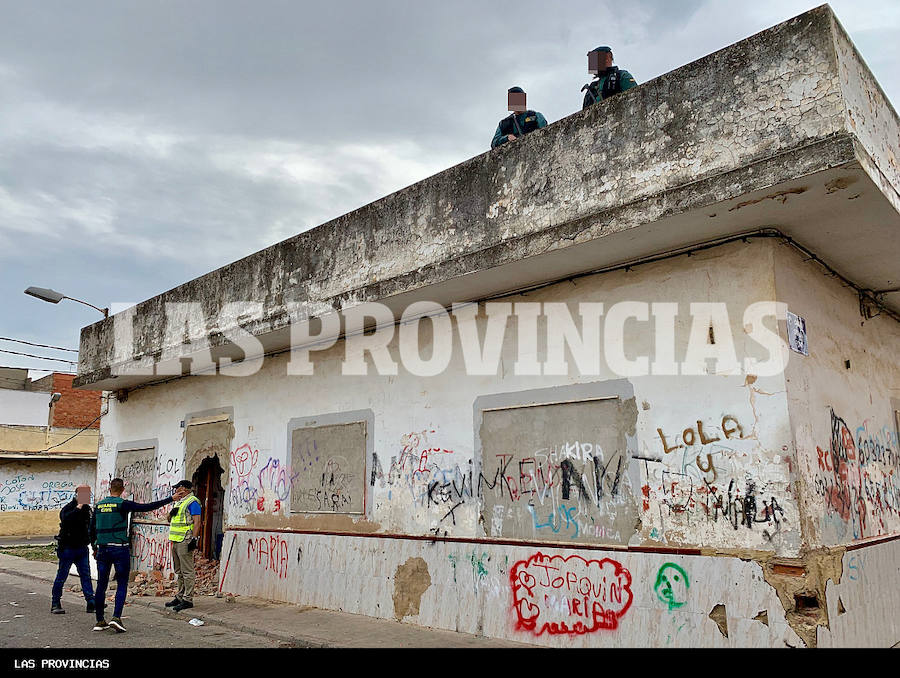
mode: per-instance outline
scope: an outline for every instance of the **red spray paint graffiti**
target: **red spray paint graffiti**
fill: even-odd
[[[279,536],[273,535],[269,537],[248,538],[247,558],[252,562],[263,567],[265,571],[275,573],[281,580],[287,576],[288,558],[288,546],[286,541]]]
[[[626,613],[632,602],[631,573],[618,562],[607,558],[587,561],[579,556],[548,556],[538,553],[527,560],[516,563],[510,571],[514,610],[517,616],[517,630],[529,631],[539,636],[545,633],[579,635],[603,629],[613,630],[618,628],[619,619]]]

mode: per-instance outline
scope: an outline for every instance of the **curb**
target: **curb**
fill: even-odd
[[[327,648],[338,647],[325,641],[309,638],[287,635],[269,631],[262,631],[257,628],[220,619],[213,615],[198,613],[193,616],[200,619],[206,623],[260,637],[264,637],[288,644],[292,647],[311,648]],[[173,614],[156,602],[154,598],[148,597],[148,600],[141,600],[142,596],[134,597],[129,595],[129,604],[145,606],[152,611],[165,617],[174,618]],[[0,573],[12,575],[44,583],[53,583],[53,578],[46,577],[4,567],[0,567]],[[180,618],[188,621],[184,617]]]
[[[197,612],[192,616],[207,623],[237,631],[268,638],[289,644],[293,647],[320,648],[336,647],[328,642],[301,636],[292,636],[270,631],[264,631],[257,628],[238,623],[220,619],[216,616]],[[145,606],[157,613],[170,618],[177,618],[178,613],[173,613],[162,607],[153,597],[146,601],[138,599],[130,601],[134,604]],[[188,620],[182,615],[181,619]]]

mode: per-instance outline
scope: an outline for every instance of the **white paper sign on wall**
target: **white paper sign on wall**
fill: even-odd
[[[788,311],[787,314],[787,327],[790,349],[805,356],[809,355],[808,348],[807,333],[805,319]]]

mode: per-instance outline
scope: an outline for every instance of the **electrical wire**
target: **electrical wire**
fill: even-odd
[[[0,340],[24,344],[32,346],[52,349],[76,353],[78,353],[78,350],[60,347],[52,345],[48,345],[37,343],[35,343],[23,340],[5,337],[0,337]]]
[[[47,357],[31,354],[7,350],[5,349],[0,349],[0,353],[4,353],[9,354],[27,357],[35,359],[40,359],[44,360],[51,361],[61,362],[73,365],[77,365],[77,362],[68,360]]]
[[[82,433],[86,431],[104,415],[102,413],[99,415],[87,425],[79,431],[71,436],[65,440],[57,444],[40,451],[41,452],[46,452],[62,445],[76,437]]]

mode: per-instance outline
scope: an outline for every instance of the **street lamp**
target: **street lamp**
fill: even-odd
[[[55,405],[61,398],[61,393],[54,392],[50,398],[48,420],[45,442],[45,446],[49,446],[50,436],[50,432]]]
[[[108,318],[108,308],[102,309],[87,302],[64,295],[51,289],[34,287],[33,286],[25,289],[25,294],[32,296],[47,302],[56,304],[63,299],[68,299],[91,307],[104,314],[104,318]]]

